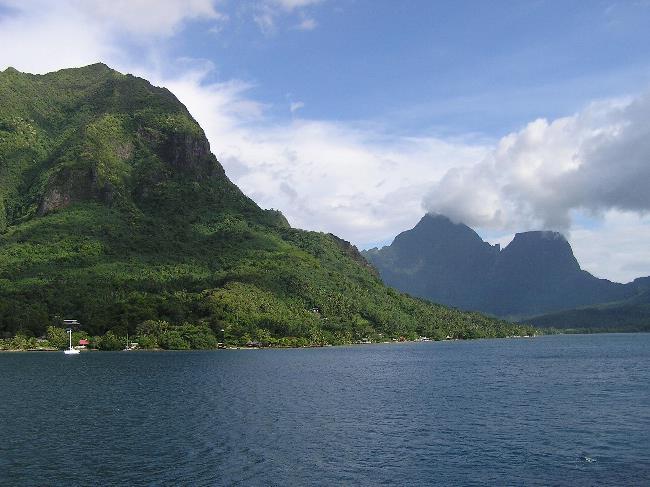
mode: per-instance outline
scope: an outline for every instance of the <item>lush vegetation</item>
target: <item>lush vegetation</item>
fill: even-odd
[[[211,348],[224,338],[229,344],[256,341],[273,345],[315,345],[349,343],[364,338],[384,339],[425,335],[436,339],[492,337],[533,333],[530,328],[425,302],[386,288],[355,248],[331,235],[291,229],[280,212],[262,210],[229,181],[210,149],[201,129],[171,93],[132,76],[124,76],[100,64],[41,76],[26,75],[10,69],[0,74],[0,320],[0,333],[27,339],[48,335],[48,328],[70,317],[81,321],[84,331],[99,349],[123,348],[126,333],[148,348]]]

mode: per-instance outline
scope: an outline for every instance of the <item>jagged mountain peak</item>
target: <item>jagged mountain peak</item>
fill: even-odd
[[[413,247],[424,246],[431,251],[435,251],[438,247],[450,245],[456,247],[460,245],[473,247],[490,248],[491,246],[482,240],[478,234],[472,229],[463,223],[456,223],[444,215],[436,214],[427,214],[420,219],[413,229],[400,233],[394,240],[392,246],[399,251],[409,252],[413,250]]]
[[[469,231],[475,234],[474,230],[461,222],[455,222],[446,216],[441,214],[426,213],[416,225],[414,229],[443,230],[465,232]]]
[[[549,230],[530,230],[532,231],[519,232],[515,234],[515,238],[524,239],[550,240],[566,240],[565,236],[561,233],[557,231]]]
[[[580,266],[569,243],[561,233],[553,231],[529,231],[516,234],[512,241],[502,251],[500,261],[506,266],[513,268],[515,272],[524,271],[530,272],[537,265],[536,272],[547,275],[553,273],[581,272]]]
[[[561,233],[553,231],[530,231],[517,233],[512,241],[503,250],[484,241],[473,229],[461,223],[455,223],[443,215],[425,215],[415,227],[398,235],[392,244],[380,250],[369,251],[364,254],[378,270],[385,282],[401,290],[438,302],[463,308],[483,311],[506,317],[520,317],[625,297],[631,290],[623,285],[596,278],[581,269],[569,243]]]

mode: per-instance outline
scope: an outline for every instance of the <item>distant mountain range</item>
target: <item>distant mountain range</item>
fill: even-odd
[[[362,253],[378,270],[385,283],[399,290],[436,302],[468,310],[482,311],[504,318],[529,321],[540,326],[575,327],[634,327],[650,322],[650,278],[642,278],[626,285],[598,278],[581,269],[568,242],[560,233],[547,231],[534,231],[518,233],[510,244],[503,249],[483,241],[475,231],[461,223],[454,223],[445,216],[427,214],[413,229],[400,233],[389,246],[367,250]]]

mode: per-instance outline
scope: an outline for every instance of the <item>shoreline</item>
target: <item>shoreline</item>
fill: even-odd
[[[543,335],[529,335],[526,336],[491,337],[462,339],[463,338],[450,338],[442,340],[435,340],[431,339],[423,340],[401,340],[377,342],[362,342],[339,344],[311,345],[301,346],[252,346],[240,345],[224,346],[215,348],[195,349],[174,349],[152,348],[140,348],[124,350],[79,349],[80,353],[95,352],[186,352],[213,351],[256,350],[277,350],[300,349],[315,349],[335,347],[357,347],[373,345],[400,345],[405,344],[428,343],[459,342],[495,339],[494,340],[526,338],[535,338]],[[5,352],[13,353],[22,352],[63,352],[64,349],[44,348],[37,349],[10,349],[0,350],[0,353]]]
[[[487,337],[464,339],[459,338],[439,340],[411,340],[358,343],[297,346],[253,346],[237,345],[213,348],[197,349],[173,349],[151,348],[141,348],[126,350],[118,350],[80,349],[80,353],[95,352],[121,352],[125,351],[148,352],[190,352],[213,351],[258,350],[316,349],[334,347],[352,347],[374,345],[392,345],[426,343],[465,342],[484,340],[501,340],[528,339],[561,335],[583,336],[598,335],[617,335],[621,334],[625,335],[637,333],[650,333],[649,331],[635,331],[631,332],[621,331],[607,331],[609,332],[589,333],[576,333],[572,332],[562,333],[544,333],[536,335],[520,336],[494,337]],[[10,353],[27,352],[35,353],[40,352],[60,353],[65,349],[43,348],[36,349],[8,349],[0,350],[0,355],[4,352]]]

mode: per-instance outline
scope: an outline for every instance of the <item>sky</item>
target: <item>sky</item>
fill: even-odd
[[[101,61],[123,73],[132,73],[173,91],[200,123],[228,176],[262,207],[280,209],[294,227],[334,233],[363,249],[389,244],[396,234],[413,227],[426,212],[439,213],[472,226],[485,240],[507,244],[516,232],[537,229],[560,230],[569,240],[582,267],[595,275],[624,283],[650,272],[650,102],[650,0],[547,0],[509,1],[349,0],[0,0],[0,70],[10,67],[37,74]]]

